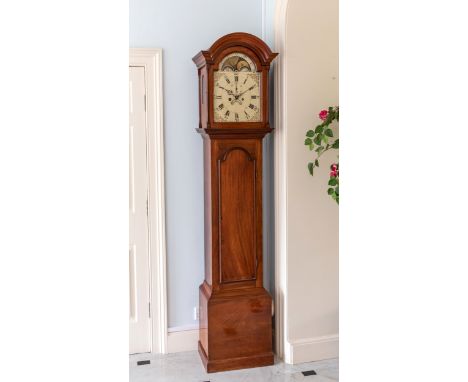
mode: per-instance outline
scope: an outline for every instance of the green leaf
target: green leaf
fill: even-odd
[[[309,149],[312,150],[313,150],[314,146],[315,147],[313,143],[311,142],[309,146]]]
[[[323,132],[324,129],[322,125],[320,125],[316,127],[315,132],[315,133],[319,134]]]
[[[332,144],[332,148],[337,149],[339,148],[339,139],[338,139]]]
[[[324,147],[323,146],[319,146],[315,151],[320,154],[320,152],[324,150]]]
[[[310,145],[312,143],[312,139],[310,138],[306,138],[304,142],[305,145]]]
[[[310,162],[309,164],[308,162],[308,166],[309,172],[312,176],[313,174],[313,172],[314,164]]]
[[[313,137],[315,133],[313,130],[308,130],[306,134],[307,137]]]
[[[336,178],[331,178],[328,183],[328,185],[332,186],[336,186],[338,183]]]
[[[319,162],[317,158],[315,161],[315,166],[318,167],[319,167]]]
[[[333,133],[331,129],[327,129],[324,134],[329,137],[333,137]]]
[[[321,134],[317,134],[314,139],[313,142],[317,144],[318,145],[320,145],[321,144],[322,136]]]
[[[328,144],[328,136],[324,135],[323,134],[322,138],[324,142]]]
[[[332,195],[334,193],[334,189],[332,188],[328,188],[328,191],[327,191],[329,195]]]
[[[339,187],[338,185],[335,189],[335,192],[338,196],[339,194]]]

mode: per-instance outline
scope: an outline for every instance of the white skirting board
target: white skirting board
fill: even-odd
[[[337,334],[332,335],[310,338],[290,341],[290,363],[294,364],[334,358],[338,358],[339,354],[339,335]]]
[[[167,339],[167,353],[173,353],[180,352],[197,350],[198,348],[199,333],[198,329],[190,329],[192,330],[173,331],[169,331]]]
[[[339,354],[339,334],[296,340],[290,342],[290,359],[285,362],[294,364],[334,358],[338,358]],[[169,331],[167,341],[167,349],[168,353],[172,353],[188,351],[194,351],[198,349],[199,332],[198,329],[189,329],[191,330]]]

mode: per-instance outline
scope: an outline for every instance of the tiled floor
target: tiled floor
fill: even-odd
[[[293,365],[288,365],[277,360],[273,366],[207,374],[202,365],[197,352],[185,352],[165,355],[140,354],[130,356],[130,382],[203,382],[207,381],[214,382],[288,382],[292,381],[315,382],[338,382],[338,359],[327,360]],[[315,370],[317,375],[304,376],[301,371]],[[150,360],[150,364],[137,366],[137,361]]]

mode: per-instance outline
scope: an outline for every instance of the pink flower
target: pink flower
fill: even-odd
[[[338,172],[339,165],[335,163],[333,163],[330,167],[331,171],[330,173],[330,177],[338,177],[339,175],[339,170]]]
[[[322,110],[319,114],[319,118],[324,121],[326,120],[328,115],[328,111],[326,110]]]

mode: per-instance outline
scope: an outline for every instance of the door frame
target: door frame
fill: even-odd
[[[275,346],[276,354],[287,363],[291,363],[291,348],[288,335],[288,277],[287,222],[288,211],[287,206],[288,195],[286,186],[288,181],[287,164],[287,137],[286,114],[286,91],[287,81],[285,73],[286,63],[285,54],[286,27],[288,4],[289,0],[278,0],[276,4],[274,25],[275,29],[275,51],[279,53],[274,67],[275,83],[275,99],[274,103],[275,117],[275,127],[274,131],[275,147],[274,151],[275,165],[274,175],[275,179],[275,297]]]
[[[164,146],[163,123],[163,98],[162,93],[163,89],[162,66],[162,49],[152,48],[130,48],[129,57],[129,66],[145,67],[146,111],[148,182],[149,269],[150,273],[150,308],[151,330],[151,353],[167,353],[167,304],[166,281],[166,254],[164,176]]]

